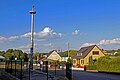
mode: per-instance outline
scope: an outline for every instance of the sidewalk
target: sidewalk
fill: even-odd
[[[88,72],[99,72],[96,70],[85,70]]]

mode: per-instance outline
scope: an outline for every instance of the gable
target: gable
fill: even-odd
[[[47,59],[56,60],[61,60],[61,56],[55,51],[53,51],[47,58]]]
[[[89,53],[85,58],[89,58],[91,56],[94,58],[92,59],[97,59],[103,56],[105,56],[102,50],[97,46],[95,46]],[[92,54],[95,52],[98,52],[100,54],[96,55]]]
[[[95,46],[92,50],[101,52],[103,54],[105,53],[97,46]]]
[[[91,45],[93,46],[83,47],[78,51],[76,56],[75,56],[72,58],[82,59],[86,57],[89,53],[91,53],[91,51],[99,51],[100,53],[100,55],[104,55],[103,51],[96,45]],[[91,54],[91,55],[92,55],[93,54]]]

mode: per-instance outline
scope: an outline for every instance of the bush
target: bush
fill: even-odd
[[[66,61],[61,61],[60,64],[61,66],[65,66],[66,65]]]
[[[33,59],[33,64],[36,64],[37,62],[38,61]]]
[[[102,57],[98,59],[96,68],[97,68],[98,71],[105,72],[120,72],[120,57],[116,58]]]
[[[98,65],[94,64],[90,64],[92,65],[87,65],[86,68],[88,70],[96,70],[97,69],[96,66]]]

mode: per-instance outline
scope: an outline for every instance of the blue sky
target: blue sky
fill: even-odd
[[[30,33],[31,16],[29,13],[30,9],[31,11],[31,6],[34,5],[35,6],[35,10],[37,13],[35,16],[35,47],[34,51],[43,52],[48,52],[54,49],[58,49],[67,50],[67,42],[71,43],[70,44],[70,49],[74,49],[78,50],[83,46],[87,46],[91,45],[96,44],[102,48],[105,49],[119,49],[120,47],[120,0],[0,0],[0,9],[1,7],[0,14],[0,50],[6,50],[10,48],[17,49],[21,49],[29,53],[30,35],[29,31]]]

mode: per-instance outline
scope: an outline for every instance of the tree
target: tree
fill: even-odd
[[[61,52],[59,53],[61,57],[67,57],[68,55],[68,51],[64,51],[66,52]]]
[[[3,56],[4,56],[5,52],[6,51],[0,51],[0,55]]]
[[[89,63],[90,65],[93,64],[93,59],[91,55],[89,58]]]
[[[67,62],[73,63],[71,62],[73,62],[71,58],[68,58]]]
[[[41,54],[37,52],[33,54],[33,58],[36,62],[37,64],[41,56]]]
[[[24,59],[24,56],[22,50],[14,50],[14,54],[15,58],[20,59]]]
[[[70,50],[70,57],[72,57],[76,55],[77,54],[77,50]]]
[[[70,57],[71,57],[75,56],[77,52],[77,50],[71,50],[69,51]],[[60,54],[60,56],[64,57],[68,57],[68,51],[66,51],[58,53]]]
[[[7,53],[11,53],[15,50],[12,49],[9,49],[5,52]]]
[[[7,52],[9,53],[5,53],[4,56],[6,59],[6,60],[10,60],[12,56],[11,57],[11,53]]]

